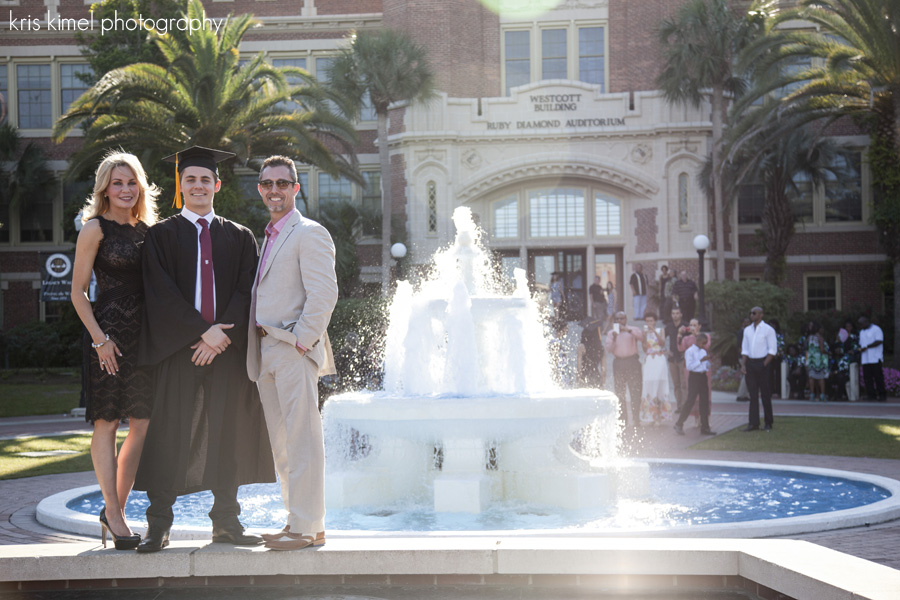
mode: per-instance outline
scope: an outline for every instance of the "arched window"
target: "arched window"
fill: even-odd
[[[437,198],[436,183],[433,181],[429,181],[426,186],[427,190],[427,229],[428,233],[437,233],[437,224],[438,220],[437,213]]]
[[[687,228],[689,225],[689,199],[688,186],[689,182],[687,173],[681,173],[678,177],[678,222],[680,228]]]

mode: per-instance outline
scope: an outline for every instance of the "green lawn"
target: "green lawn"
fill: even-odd
[[[78,406],[81,392],[80,373],[75,369],[20,369],[0,371],[0,417],[28,416],[66,413]]]
[[[705,450],[719,450],[741,452],[767,452],[877,458],[900,459],[900,420],[880,419],[808,417],[778,417],[771,432],[742,432],[736,429],[694,445],[690,449]]]
[[[58,436],[42,437],[14,440],[0,440],[0,480],[52,474],[88,471],[93,469],[90,454],[91,433]],[[59,456],[27,457],[16,455],[22,452],[42,452],[56,450],[74,451],[78,454],[68,454]],[[125,436],[126,431],[119,431],[118,440],[120,445]]]

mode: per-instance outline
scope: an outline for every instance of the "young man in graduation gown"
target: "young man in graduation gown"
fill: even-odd
[[[143,247],[143,270],[146,299],[145,319],[140,342],[139,361],[154,367],[154,406],[134,489],[145,490],[151,503],[147,510],[148,530],[138,552],[156,552],[167,546],[176,496],[211,489],[216,500],[209,514],[213,525],[213,541],[242,545],[261,544],[261,537],[246,534],[237,516],[241,513],[236,491],[241,484],[274,481],[274,468],[262,408],[255,384],[249,380],[245,367],[250,294],[258,257],[258,245],[251,230],[214,214],[213,199],[221,185],[216,164],[235,155],[194,146],[164,160],[177,163],[176,205],[184,198],[183,212],[150,227]]]

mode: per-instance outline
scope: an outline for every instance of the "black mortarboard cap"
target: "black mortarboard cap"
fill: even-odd
[[[217,163],[225,161],[236,156],[234,153],[197,146],[194,146],[163,158],[163,161],[176,164],[176,187],[174,204],[177,208],[181,209],[180,173],[186,168],[192,166],[197,166],[207,168],[218,176],[218,172]]]

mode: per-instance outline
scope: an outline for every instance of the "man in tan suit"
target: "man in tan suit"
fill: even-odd
[[[294,550],[324,544],[324,477],[325,457],[322,425],[318,410],[317,380],[320,375],[334,373],[332,353],[326,330],[338,296],[335,268],[335,247],[328,231],[317,223],[302,216],[294,204],[300,186],[293,160],[282,156],[272,156],[265,161],[260,174],[258,190],[271,216],[252,292],[247,365],[249,377],[258,384],[288,520],[282,532],[263,535],[267,547],[276,550]]]

